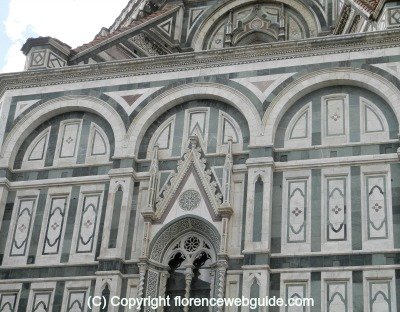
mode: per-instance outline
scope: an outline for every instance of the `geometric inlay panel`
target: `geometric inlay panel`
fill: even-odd
[[[51,199],[51,205],[48,220],[45,239],[43,250],[43,255],[54,254],[58,254],[64,225],[64,220],[67,204],[67,195],[62,197],[56,197]]]
[[[341,311],[345,312],[348,311],[347,285],[347,282],[328,282],[327,285],[327,311],[330,312],[337,312]]]
[[[13,236],[13,241],[11,249],[10,256],[23,256],[26,254],[27,246],[31,231],[32,225],[33,212],[35,204],[35,198],[28,198],[24,199],[21,199],[19,203],[18,213],[16,217],[16,221]]]
[[[328,217],[327,224],[327,240],[330,241],[346,240],[346,178],[330,178],[326,180],[328,185],[327,186],[328,190],[327,197],[327,209],[328,207],[327,216]]]
[[[371,239],[384,238],[388,238],[387,212],[386,201],[386,175],[380,176],[366,176],[367,198],[367,206],[368,228],[368,238]]]
[[[201,199],[200,193],[194,190],[186,190],[180,195],[179,200],[179,205],[182,210],[189,211],[193,210],[199,206]]]
[[[11,293],[4,293],[0,294],[0,312],[14,312],[15,310],[18,293],[13,293],[9,292]]]
[[[77,253],[91,253],[93,249],[94,243],[94,239],[96,231],[97,225],[98,213],[100,197],[100,194],[95,194],[91,195],[85,195],[83,202],[83,207],[82,214],[80,222],[80,226],[77,245]]]
[[[67,308],[67,312],[83,312],[85,311],[86,299],[86,290],[75,290],[69,292],[68,299]]]
[[[307,181],[290,181],[288,184],[288,198],[287,221],[287,243],[306,242],[306,225],[307,203]]]

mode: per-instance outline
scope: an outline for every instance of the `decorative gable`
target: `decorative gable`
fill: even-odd
[[[143,214],[155,221],[163,221],[175,203],[183,210],[190,211],[196,208],[200,202],[204,200],[213,220],[221,219],[224,214],[231,214],[230,209],[227,209],[226,205],[222,205],[222,199],[223,197],[216,178],[211,169],[207,167],[206,160],[203,156],[203,151],[199,144],[199,138],[196,136],[190,136],[188,146],[178,164],[176,171],[171,173],[169,180],[164,186],[162,191],[158,194],[153,207],[150,204],[147,209]]]

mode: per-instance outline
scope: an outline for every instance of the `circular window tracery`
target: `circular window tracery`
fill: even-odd
[[[194,190],[185,190],[180,196],[179,200],[179,204],[180,208],[186,211],[190,211],[193,210],[199,206],[201,199],[200,193]]]
[[[191,236],[187,238],[184,243],[184,249],[189,252],[193,252],[197,250],[200,245],[200,241],[197,237],[193,236]]]
[[[199,264],[208,261],[215,261],[216,255],[215,250],[211,246],[210,241],[197,233],[191,232],[176,239],[169,247],[165,258],[167,262],[172,261],[179,266],[184,263],[187,264]]]

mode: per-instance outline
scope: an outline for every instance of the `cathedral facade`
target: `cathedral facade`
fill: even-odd
[[[175,297],[190,298],[249,298],[280,297],[286,302],[291,298],[313,298],[313,306],[231,307],[143,307],[143,311],[315,311],[394,312],[400,310],[400,1],[375,0],[276,0],[272,1],[130,0],[112,26],[102,29],[92,41],[75,49],[52,37],[30,38],[22,48],[27,60],[24,72],[0,75],[0,312],[138,311],[111,304],[111,298]],[[87,303],[99,295],[102,307]]]

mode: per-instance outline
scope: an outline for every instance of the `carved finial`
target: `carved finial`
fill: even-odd
[[[228,139],[228,144],[223,173],[223,206],[230,206],[231,202],[230,194],[232,179],[233,159],[232,155],[232,151],[233,137],[229,136]]]
[[[152,158],[150,168],[150,174],[153,174],[158,171],[158,151],[159,147],[157,143],[153,148]]]
[[[148,209],[148,211],[153,211],[155,207],[156,198],[156,194],[158,182],[158,170],[159,172],[158,163],[158,150],[159,146],[156,144],[153,149],[152,159],[149,171],[150,176],[149,185]]]

